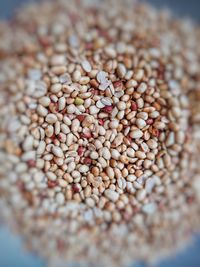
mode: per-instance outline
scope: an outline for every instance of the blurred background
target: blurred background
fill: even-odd
[[[0,267],[46,267],[45,263],[39,258],[37,256],[26,251],[25,250],[22,245],[22,240],[9,231],[7,228],[0,225]],[[175,16],[190,18],[200,24],[200,0],[145,0],[147,1],[142,0],[142,2],[150,3],[159,8],[166,8],[172,11]],[[157,265],[156,267],[200,267],[200,237],[196,236],[194,238],[194,243],[188,248],[169,259],[165,260]],[[37,0],[5,0],[7,1],[0,0],[0,19],[9,19],[13,14],[15,9],[18,8],[25,3],[36,1]],[[134,267],[139,267],[144,266],[144,263],[139,263]]]

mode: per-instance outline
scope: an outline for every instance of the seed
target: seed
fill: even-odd
[[[91,132],[87,131],[87,132],[82,133],[81,138],[85,138],[88,139],[92,137],[92,136]]]
[[[137,200],[139,201],[143,201],[144,200],[146,195],[146,191],[144,189],[140,189],[140,191],[139,189],[136,195]]]
[[[120,156],[120,154],[118,150],[114,149],[112,149],[111,152],[111,157],[116,160],[118,160]]]
[[[65,202],[65,197],[63,193],[60,192],[56,194],[56,201],[58,205],[63,205]]]
[[[145,204],[142,208],[142,211],[147,214],[151,214],[155,213],[156,209],[156,204],[154,203],[147,203],[149,204]]]
[[[133,102],[131,104],[131,110],[133,111],[137,111],[138,108],[137,103]]]
[[[119,125],[119,121],[117,120],[112,119],[114,120],[110,121],[109,126],[111,129],[117,129]]]
[[[153,128],[151,133],[152,133],[153,136],[158,137],[160,136],[160,131],[157,129]]]
[[[34,90],[32,95],[34,95],[32,96],[36,98],[40,98],[45,95],[46,95],[47,91],[47,85],[42,81],[37,81],[35,85],[35,90]]]
[[[69,118],[70,117],[64,116],[63,118],[63,122],[68,126],[70,126],[72,122],[71,121]]]
[[[126,66],[125,68],[124,64],[118,64],[117,71],[117,75],[118,73],[119,78],[123,78],[126,74]]]
[[[76,110],[76,106],[72,104],[68,106],[67,107],[67,113],[70,114],[74,114]]]
[[[124,138],[123,134],[120,133],[119,132],[113,142],[113,146],[114,144],[116,148],[117,147],[121,145],[123,141],[123,136]]]
[[[56,94],[61,91],[62,87],[63,86],[59,83],[55,83],[57,84],[53,84],[50,89],[51,92]]]
[[[138,178],[133,174],[129,174],[126,179],[128,180],[126,181],[133,182]]]
[[[73,79],[75,82],[79,82],[81,78],[81,72],[79,70],[75,70],[77,71],[74,71],[73,76],[72,74]]]
[[[103,111],[107,113],[111,113],[113,109],[113,106],[104,106],[106,107],[102,108]]]
[[[102,81],[104,82],[99,85],[99,90],[104,91],[111,85],[111,82],[108,80],[104,80],[106,81]]]
[[[39,99],[39,103],[44,107],[48,107],[51,101],[49,97],[43,96],[43,97]]]
[[[159,130],[163,130],[166,126],[165,123],[158,121],[154,123],[154,127]]]
[[[61,97],[60,99],[59,97],[58,104],[58,110],[60,111],[64,109],[66,104],[65,97]]]
[[[144,75],[144,70],[142,69],[138,69],[135,74],[134,76],[137,81],[143,80],[142,79]]]
[[[96,139],[94,144],[97,150],[100,150],[98,149],[102,148],[102,144],[100,140],[97,139],[97,141]]]
[[[197,194],[197,198],[200,199],[200,193],[199,195],[200,189],[200,177],[198,173],[197,175],[195,175],[194,179],[194,183],[192,187],[193,187],[193,189],[196,193]]]
[[[65,124],[61,124],[60,129],[61,127],[61,132],[65,134],[71,133],[70,132],[70,128]]]
[[[153,119],[154,119],[158,117],[160,116],[158,115],[160,115],[158,111],[154,111],[150,113],[149,116]]]
[[[140,151],[136,151],[135,154],[136,157],[140,159],[145,159],[146,158],[146,154],[144,152]]]
[[[166,140],[165,145],[166,143],[167,148],[168,147],[172,146],[175,142],[175,136],[174,132],[170,132],[167,137]]]
[[[147,86],[146,83],[141,83],[137,89],[137,93],[138,92],[142,94],[147,90]]]
[[[32,150],[34,139],[30,134],[29,136],[27,136],[23,143],[23,147],[24,151],[27,151]]]
[[[83,105],[84,104],[84,100],[78,97],[77,96],[74,102],[75,105]]]
[[[99,108],[98,108],[95,106],[90,106],[89,109],[90,114],[93,115],[98,113],[99,112]]]
[[[67,167],[67,172],[70,173],[75,170],[76,166],[75,161],[74,163],[73,161],[69,163]]]
[[[136,87],[137,85],[137,81],[132,79],[128,81],[127,80],[126,87],[127,88]]]
[[[71,84],[71,82],[72,82],[69,74],[67,73],[63,73],[65,74],[62,74],[59,78],[60,83],[63,84]]]
[[[63,158],[64,156],[63,152],[61,148],[57,146],[53,146],[52,148],[52,152],[56,157]]]
[[[126,109],[126,105],[125,102],[121,101],[117,103],[117,106],[119,110],[125,110]]]
[[[84,62],[83,60],[81,64],[84,71],[89,73],[90,71],[91,73],[92,68],[89,62],[90,61],[84,60]]]
[[[98,159],[99,155],[96,151],[92,151],[90,154],[91,159],[95,159],[93,160]]]
[[[71,46],[75,48],[77,48],[79,45],[79,41],[78,36],[74,35],[76,34],[71,34],[73,35],[70,35],[69,40],[68,39],[70,46]]]
[[[147,119],[146,121],[147,125],[152,125],[154,121],[152,120],[154,119]]]
[[[99,100],[96,102],[96,106],[99,110],[100,109],[105,107],[105,103],[104,105],[101,100]]]
[[[140,99],[139,97],[136,101],[138,109],[140,109],[144,107],[144,99],[140,97]]]
[[[45,151],[46,145],[45,141],[40,141],[36,152],[38,155],[42,155],[44,152]]]
[[[85,173],[89,171],[89,167],[86,165],[81,165],[79,168],[79,172],[81,173]]]
[[[176,133],[176,137],[175,135],[176,141],[178,144],[183,144],[185,139],[185,135],[183,131],[179,131],[177,132]]]
[[[78,115],[76,118],[81,122],[83,122],[85,118],[85,115]]]
[[[57,65],[64,65],[66,63],[66,59],[65,55],[62,55],[56,54],[52,56],[51,59],[51,65],[54,65],[52,66]]]
[[[87,198],[86,200],[86,204],[91,208],[93,208],[95,205],[95,201],[91,198]]]
[[[67,146],[71,146],[73,142],[74,138],[74,135],[71,133],[70,132],[67,136],[66,141]]]
[[[115,174],[113,168],[109,167],[107,167],[106,170],[106,172],[108,176],[110,179],[114,179]]]
[[[151,178],[148,178],[145,183],[145,189],[147,193],[151,193],[155,185],[155,179]]]
[[[117,183],[120,189],[124,190],[126,187],[126,180],[122,177],[117,179]]]
[[[181,115],[181,111],[179,107],[172,107],[172,114],[176,117],[174,118],[179,118]]]
[[[71,129],[73,133],[74,133],[78,132],[78,130],[80,126],[80,121],[78,119],[74,119],[72,122]]]
[[[139,129],[143,129],[146,125],[146,123],[142,118],[141,120],[140,118],[136,120],[136,124]]]
[[[103,97],[103,99],[102,97],[100,101],[106,106],[111,106],[112,104],[112,99],[111,99],[107,97]]]
[[[149,169],[152,164],[152,162],[150,160],[146,159],[145,159],[143,163],[143,165],[145,169]],[[147,155],[147,157],[148,157],[148,156]]]
[[[122,91],[118,91],[114,93],[114,96],[119,99],[120,98],[124,95],[124,91],[120,90]]]
[[[137,118],[140,118],[146,121],[148,118],[148,113],[146,112],[138,112],[137,114]]]
[[[141,130],[137,129],[134,130],[130,132],[130,137],[134,139],[138,139],[142,137],[143,136],[143,132]]]
[[[148,147],[151,149],[156,149],[158,145],[158,143],[153,139],[149,139],[147,142]]]
[[[126,151],[127,155],[132,158],[136,157],[135,156],[135,150],[132,148],[128,148]]]
[[[30,69],[28,72],[28,77],[32,80],[40,80],[42,76],[42,74],[41,70],[37,69]]]
[[[85,159],[84,157],[83,163],[87,165],[90,165],[92,162],[91,158],[87,157]]]
[[[92,125],[95,121],[93,116],[89,115],[87,116],[85,116],[85,118],[82,123],[83,128],[84,127],[88,127]]]
[[[125,164],[128,164],[129,162],[129,158],[125,155],[121,155],[120,157],[120,161]]]
[[[116,52],[114,48],[108,46],[108,48],[107,46],[104,50],[107,55],[111,58],[115,58],[116,56]]]
[[[47,176],[49,180],[54,181],[56,181],[57,177],[54,173],[49,171],[49,172],[46,173],[46,177]]]
[[[54,124],[57,120],[57,116],[55,114],[51,113],[50,113],[46,116],[46,120],[45,118],[46,122],[47,122],[51,124]]]
[[[44,107],[42,105],[38,105],[37,110],[37,112],[40,116],[45,117],[47,116],[48,112],[48,110]]]
[[[60,75],[64,74],[67,70],[66,66],[59,65],[61,66],[58,65],[56,66],[52,66],[51,69],[52,73],[56,75]],[[59,81],[62,83],[60,80]]]
[[[107,147],[103,147],[102,151],[102,155],[104,159],[108,160],[112,157],[111,156],[109,149]]]
[[[85,85],[89,84],[90,80],[91,79],[87,76],[84,76],[80,78],[79,82],[81,85]]]
[[[107,162],[103,157],[100,157],[99,156],[98,161],[101,166],[101,168],[106,168],[107,166]]]
[[[67,187],[68,183],[63,179],[58,179],[58,183],[60,187],[65,188]]]
[[[100,84],[105,82],[106,80],[107,73],[103,71],[99,71],[97,74],[97,80]]]
[[[144,152],[148,152],[149,150],[149,149],[148,145],[144,142],[141,144],[141,148]]]
[[[21,157],[22,161],[28,161],[34,159],[35,159],[36,153],[35,151],[28,151],[24,153],[23,153]]]
[[[168,167],[171,165],[171,158],[169,154],[165,154],[163,158],[165,166]]]
[[[113,202],[116,202],[119,198],[119,194],[117,192],[110,189],[107,189],[107,191],[106,189],[104,193],[107,198]]]
[[[44,178],[44,174],[41,172],[36,172],[35,174],[34,172],[33,179],[35,182],[36,183],[41,183],[42,182]]]

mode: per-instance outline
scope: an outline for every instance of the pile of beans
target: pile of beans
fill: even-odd
[[[140,260],[151,261],[156,260],[185,245],[193,233],[200,228],[200,169],[198,159],[200,151],[200,111],[199,107],[200,95],[200,29],[191,22],[173,19],[169,13],[156,10],[149,6],[127,1],[65,1],[60,0],[29,5],[20,10],[10,22],[0,23],[0,160],[0,201],[2,217],[24,237],[26,245],[48,260],[53,267],[59,261],[66,262],[75,262],[105,266],[121,266],[129,262]]]

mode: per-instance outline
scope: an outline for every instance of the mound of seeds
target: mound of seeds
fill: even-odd
[[[191,22],[174,20],[169,13],[157,11],[151,7],[133,2],[111,1],[66,1],[60,0],[30,5],[20,10],[12,21],[0,24],[0,159],[1,163],[0,178],[0,201],[2,208],[1,212],[7,223],[13,225],[25,239],[25,244],[49,260],[53,267],[58,265],[58,259],[62,262],[74,262],[104,266],[121,266],[129,262],[139,260],[152,261],[168,254],[186,243],[194,231],[198,230],[200,225],[200,171],[198,159],[200,151],[200,112],[199,108],[200,92],[200,29]]]

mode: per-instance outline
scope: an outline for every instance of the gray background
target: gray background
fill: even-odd
[[[24,250],[22,246],[22,240],[18,237],[10,233],[8,229],[4,227],[0,227],[0,267],[45,267],[44,262],[36,256]],[[199,23],[200,21],[200,0],[149,0],[147,2],[151,3],[155,5],[159,8],[165,7],[171,9],[174,13],[181,17],[189,17]],[[165,260],[156,267],[200,267],[200,238],[196,236],[194,244],[187,249],[176,255],[170,259]],[[34,0],[0,0],[0,18],[5,19],[9,18],[13,13],[15,8],[19,8],[23,3],[28,3]],[[143,264],[138,264],[138,266],[143,266]]]
[[[174,13],[180,15],[178,16],[190,17],[195,20],[199,22],[200,22],[200,1],[198,0],[147,0],[145,1],[151,3],[159,8],[170,8]],[[18,7],[24,3],[33,2],[39,2],[39,0],[0,0],[0,16],[1,18],[5,18],[11,16],[13,12],[14,8]],[[146,0],[140,0],[139,1],[143,2]],[[65,0],[68,1],[74,1],[72,0]]]

